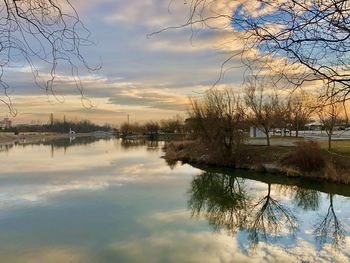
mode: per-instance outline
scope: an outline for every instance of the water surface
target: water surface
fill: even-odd
[[[255,174],[250,172],[197,168],[186,165],[169,166],[160,156],[162,143],[133,141],[125,142],[115,139],[76,139],[71,141],[61,140],[51,143],[20,145],[0,148],[0,262],[198,262],[349,262],[350,244],[349,232],[350,220],[349,187],[287,179],[282,177]]]

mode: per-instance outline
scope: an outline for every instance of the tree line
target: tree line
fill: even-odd
[[[329,142],[329,150],[331,147],[331,142],[337,127],[345,127],[349,124],[346,115],[346,105],[334,99],[331,103],[321,103],[313,93],[302,90],[298,90],[288,93],[275,90],[263,85],[258,85],[252,80],[245,88],[241,94],[234,93],[233,89],[213,89],[209,91],[202,97],[191,99],[191,110],[188,112],[190,117],[187,122],[191,124],[191,129],[196,138],[201,139],[206,145],[220,147],[230,153],[241,145],[248,132],[251,128],[257,129],[265,135],[266,139],[266,145],[271,146],[271,135],[277,130],[282,134],[292,136],[299,137],[300,130],[303,130],[306,124],[314,119],[319,119],[323,129],[327,134]]]
[[[190,108],[185,119],[178,116],[174,118],[158,122],[150,121],[143,124],[136,123],[123,123],[120,128],[120,134],[124,137],[130,135],[158,135],[162,133],[169,134],[183,134],[199,140],[210,147],[216,147],[228,153],[234,152],[244,141],[252,128],[257,130],[265,136],[267,146],[271,146],[271,136],[276,133],[286,136],[294,136],[298,138],[301,130],[304,130],[306,125],[314,120],[319,120],[320,126],[327,136],[330,150],[333,135],[338,128],[344,128],[348,126],[346,104],[337,100],[336,95],[328,101],[320,101],[318,96],[313,93],[301,89],[290,91],[281,91],[260,83],[256,80],[252,79],[244,88],[243,92],[237,93],[232,88],[220,89],[214,88],[208,91],[202,96],[190,98]]]
[[[120,134],[124,137],[130,135],[136,135],[134,134],[142,135],[146,135],[155,136],[161,133],[168,134],[184,134],[185,130],[184,119],[177,115],[176,117],[169,119],[162,120],[158,122],[156,121],[151,121],[141,124],[136,122],[132,123],[126,122],[121,125],[119,130]]]
[[[64,133],[68,133],[71,131],[78,133],[87,133],[97,131],[109,131],[113,130],[111,126],[107,124],[105,125],[99,125],[86,120],[74,122],[75,121],[64,121],[56,120],[48,124],[26,125],[18,125],[9,129],[7,129],[4,131],[17,133],[26,132],[47,132]]]

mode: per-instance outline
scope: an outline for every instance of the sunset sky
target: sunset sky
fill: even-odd
[[[236,47],[230,36],[231,28],[225,30],[215,31],[204,29],[197,32],[191,42],[191,34],[189,29],[172,30],[146,38],[148,34],[168,26],[175,26],[185,22],[188,12],[188,6],[182,1],[174,1],[168,12],[168,1],[160,0],[106,0],[96,1],[90,0],[82,1],[74,0],[73,2],[83,22],[91,32],[94,45],[82,48],[82,52],[90,64],[97,65],[101,62],[103,66],[101,70],[91,73],[82,69],[80,73],[84,86],[84,94],[91,100],[92,108],[82,106],[79,94],[73,85],[69,75],[63,75],[57,83],[56,92],[57,98],[48,98],[43,91],[33,83],[33,77],[27,65],[19,63],[14,67],[8,70],[7,75],[11,89],[10,94],[18,114],[14,120],[15,124],[35,120],[48,121],[51,111],[56,118],[62,118],[65,114],[67,119],[87,119],[99,123],[109,123],[115,125],[126,120],[126,113],[130,114],[131,121],[137,121],[158,120],[186,113],[189,96],[195,96],[209,88],[218,78],[221,64]],[[230,71],[220,85],[239,86],[241,82],[243,69],[238,68]],[[217,8],[222,12],[231,12],[232,8],[228,1],[222,1]],[[239,61],[233,61],[230,66],[240,65]],[[6,110],[3,105],[2,112],[6,116]]]

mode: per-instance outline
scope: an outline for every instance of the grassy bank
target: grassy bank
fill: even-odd
[[[350,157],[350,140],[336,140],[332,141],[332,147],[331,152],[341,155],[348,156]],[[328,142],[326,141],[322,141],[321,143],[320,141],[321,148],[326,150],[327,148],[328,150]],[[350,163],[350,160],[349,161]]]
[[[306,177],[318,180],[347,184],[350,184],[350,155],[347,149],[346,145],[350,145],[350,141],[335,143],[333,152],[327,151],[324,145],[313,142],[301,142],[294,146],[275,146],[252,145],[245,144],[236,149],[234,153],[230,155],[224,154],[219,149],[209,148],[198,141],[183,141],[179,142],[170,142],[165,147],[165,158],[171,166],[179,161],[185,163],[224,167],[230,167],[238,169],[249,169],[258,172],[278,173],[290,177]]]

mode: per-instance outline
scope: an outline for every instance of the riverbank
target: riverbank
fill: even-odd
[[[164,148],[165,153],[164,157],[168,164],[173,165],[179,162],[197,165],[204,165],[216,167],[225,167],[250,170],[262,173],[277,174],[284,175],[288,177],[307,178],[335,183],[350,184],[350,156],[346,156],[324,150],[319,147],[317,143],[313,142],[299,143],[294,146],[279,146],[277,145],[269,146],[246,144],[240,146],[232,156],[223,155],[218,149],[210,149],[206,147],[198,141],[184,141],[180,142],[170,142]]]
[[[15,133],[10,133],[2,132],[4,133],[0,133],[0,146],[15,144],[24,144],[39,143],[44,141],[46,142],[55,140],[59,139],[63,139],[67,138],[68,139],[74,137],[76,138],[81,137],[87,137],[94,136],[94,133],[79,133],[72,135],[68,134],[56,133],[43,133],[35,132],[21,133],[18,135],[13,134]]]

